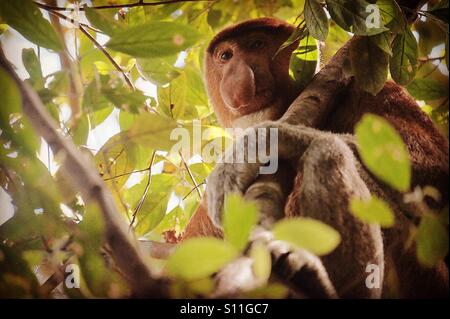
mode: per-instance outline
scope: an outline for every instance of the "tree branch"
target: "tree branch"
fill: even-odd
[[[338,95],[345,90],[351,81],[351,77],[347,77],[344,72],[343,67],[349,64],[349,48],[354,41],[358,41],[359,36],[354,36],[338,51],[328,63],[314,78],[291,105],[283,116],[280,121],[292,124],[304,125],[315,128],[319,127],[322,122],[330,113],[335,105],[335,100]],[[395,0],[402,9],[409,23],[412,23],[417,17],[417,10],[427,2],[426,0]]]
[[[36,92],[25,82],[21,80],[12,68],[0,47],[0,65],[14,81],[20,90],[23,102],[23,112],[27,117],[38,134],[46,140],[55,155],[61,156],[62,160],[61,167],[71,179],[72,184],[81,192],[82,198],[86,203],[90,202],[97,203],[104,218],[106,243],[111,247],[116,264],[126,276],[133,295],[139,297],[156,297],[160,298],[168,296],[167,284],[160,279],[153,277],[135,241],[128,233],[126,225],[120,216],[119,212],[114,203],[114,199],[92,163],[83,155],[71,141],[63,137],[58,131],[58,127],[47,111]]]
[[[161,5],[177,3],[194,2],[214,2],[218,0],[169,0],[150,2],[145,2],[141,0],[133,3],[124,4],[108,5],[94,6],[89,8],[96,9],[114,9],[129,8],[143,6],[157,6]],[[75,8],[69,8],[49,5],[45,4],[35,1],[36,5],[42,9],[48,10],[61,11],[75,11]],[[84,7],[81,7],[76,10],[84,11]]]

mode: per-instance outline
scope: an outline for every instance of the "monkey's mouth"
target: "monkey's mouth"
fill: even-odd
[[[275,101],[275,97],[274,91],[270,88],[263,88],[261,89],[257,89],[255,93],[254,97],[249,103],[233,106],[229,105],[225,103],[228,108],[234,113],[241,115],[247,115],[259,111],[268,107],[272,105]]]
[[[266,108],[270,106],[274,103],[274,97],[273,90],[269,89],[264,89],[256,91],[255,98],[251,102],[244,105],[238,106],[240,107],[230,108],[235,112],[241,115],[248,115],[257,112]]]

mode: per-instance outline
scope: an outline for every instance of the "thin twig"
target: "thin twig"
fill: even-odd
[[[137,214],[141,208],[144,202],[149,190],[152,178],[152,173],[151,169],[153,165],[156,155],[156,151],[153,151],[150,163],[148,169],[147,167],[148,173],[148,178],[147,183],[144,190],[143,195],[142,195],[140,200],[133,213],[129,228],[130,229],[132,228],[136,218]]]
[[[64,15],[54,10],[47,9],[43,9],[54,15],[66,21],[67,21],[76,26],[82,26],[91,30],[95,32],[104,34],[104,32],[93,27],[87,24],[80,22],[79,21],[72,18]]]
[[[88,37],[95,45],[108,59],[119,72],[121,72],[124,77],[125,80],[132,90],[135,90],[135,87],[128,75],[122,68],[106,50],[95,38],[80,25],[79,27],[80,31]]]
[[[424,63],[437,61],[441,61],[446,58],[444,57],[446,56],[442,56],[440,57],[426,57],[418,58],[418,60],[420,63]]]
[[[198,195],[201,200],[203,196],[200,190],[199,187],[199,186],[196,181],[194,176],[193,175],[184,158],[181,152],[179,152],[182,162],[190,177],[194,185]]]
[[[123,76],[126,82],[133,91],[135,90],[135,87],[128,75],[122,68],[99,42],[84,28],[88,28],[93,29],[93,28],[87,25],[78,22],[62,14],[51,9],[47,9],[43,8],[50,13],[60,18],[70,22],[74,24],[90,41],[94,43],[94,44],[106,57],[112,64]]]
[[[136,170],[129,172],[116,175],[109,178],[102,179],[105,181],[108,181],[119,178],[124,176],[131,175],[137,173],[145,172],[148,171],[149,168],[145,168],[145,169]]]
[[[206,184],[206,182],[204,181],[202,182],[190,190],[182,199],[184,201],[190,194],[201,186]]]
[[[110,184],[113,189],[113,191],[119,196],[117,196],[125,212],[127,212],[126,216],[129,222],[130,222],[130,217],[128,213],[128,208],[121,195],[121,193],[119,189],[116,184],[117,183],[111,182]],[[105,165],[106,172],[110,177],[112,174],[110,165],[108,165],[108,161],[106,157],[106,153],[109,151],[107,149],[102,152],[103,158]],[[121,155],[124,151],[123,147],[119,153],[113,158],[112,162],[116,162],[117,160]]]
[[[94,6],[89,8],[96,9],[114,9],[129,8],[143,6],[156,6],[161,5],[178,3],[197,2],[213,2],[218,0],[168,0],[152,2],[147,3],[141,0],[133,3],[123,4],[108,5]],[[74,10],[84,11],[84,7],[76,8],[69,8],[49,5],[38,2],[35,1],[35,4],[42,9],[48,10],[61,11],[76,11]]]

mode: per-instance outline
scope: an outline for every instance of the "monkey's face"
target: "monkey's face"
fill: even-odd
[[[207,54],[206,67],[206,78],[208,91],[217,115],[223,125],[229,125],[235,119],[269,108],[276,110],[280,113],[284,111],[290,101],[292,93],[292,86],[289,74],[289,62],[294,45],[275,55],[278,49],[290,34],[257,30],[243,33],[236,37],[226,39],[216,44],[213,51]]]

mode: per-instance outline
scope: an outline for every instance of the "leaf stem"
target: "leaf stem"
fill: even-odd
[[[152,178],[152,171],[151,169],[153,165],[156,155],[156,151],[153,151],[150,163],[148,169],[147,167],[148,173],[148,179],[143,193],[133,213],[129,228],[130,229],[132,228],[136,218],[137,214],[141,208],[144,202],[149,190]]]
[[[201,199],[203,198],[202,194],[199,188],[199,186],[195,179],[195,178],[192,173],[184,158],[180,150],[179,154],[181,158],[181,160],[193,183],[195,187],[195,191],[196,190],[200,200]]]

